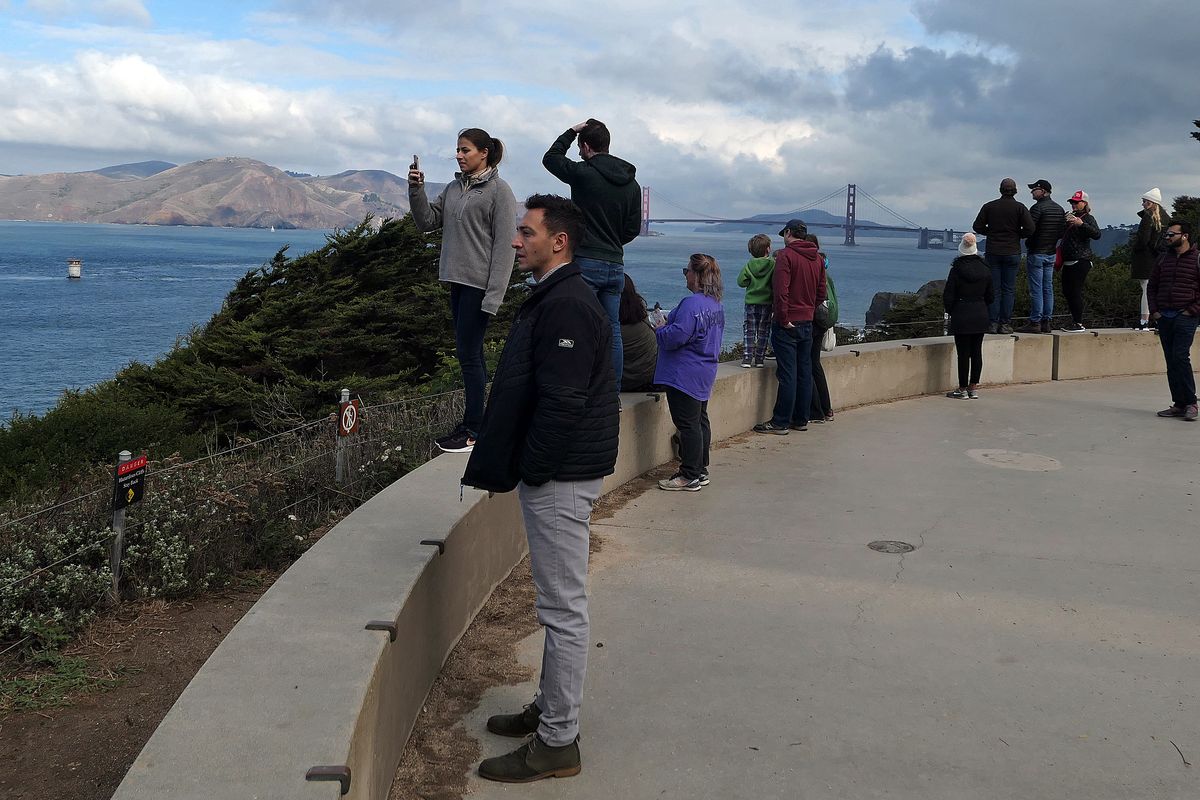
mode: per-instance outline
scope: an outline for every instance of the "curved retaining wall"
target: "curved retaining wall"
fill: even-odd
[[[381,492],[338,524],[287,571],[232,630],[181,695],[125,777],[113,800],[332,800],[339,797],[386,799],[404,744],[429,689],[445,659],[487,597],[525,553],[525,540],[515,493],[492,496],[468,489],[460,503],[458,483],[466,457],[447,455],[432,460]],[[998,384],[1164,372],[1162,354],[1155,334],[1100,330],[1083,334],[994,336],[985,338],[983,383]],[[956,385],[953,339],[943,337],[838,348],[822,358],[836,407],[844,408],[946,391]],[[607,491],[672,458],[670,435],[674,433],[664,397],[626,394],[621,422],[621,449],[616,471],[604,484]],[[714,441],[741,433],[769,416],[775,393],[774,371],[723,364],[709,407]],[[365,629],[372,620],[394,627],[393,631]]]

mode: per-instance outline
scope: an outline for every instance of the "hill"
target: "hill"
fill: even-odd
[[[89,172],[0,177],[0,219],[17,219],[134,224],[210,226],[214,227],[349,228],[369,214],[381,218],[402,216],[409,209],[403,179],[382,171],[345,172],[333,177],[296,178],[272,166],[253,159],[222,157],[152,171],[167,162],[145,162],[106,168]]]
[[[757,224],[748,222],[720,223],[704,225],[694,229],[698,232],[741,233],[755,234],[770,231],[767,223],[780,225],[797,216],[797,212],[758,214],[745,219],[750,220],[761,220],[763,224]],[[844,225],[846,217],[834,215],[819,209],[812,209],[798,213],[799,217],[809,224],[815,223],[837,225]],[[880,223],[858,218],[856,224],[858,236],[865,233],[864,228],[878,227]],[[814,228],[813,232],[821,236],[822,231],[829,232],[830,228]],[[888,235],[895,235],[889,231]]]
[[[115,179],[146,178],[177,166],[173,163],[162,161],[143,161],[106,167],[91,171],[91,172]]]

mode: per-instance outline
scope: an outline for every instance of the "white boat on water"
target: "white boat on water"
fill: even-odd
[[[72,258],[68,260],[68,278],[74,280],[82,279],[82,260],[77,258]]]
[[[944,249],[944,241],[942,237],[932,236],[927,239],[927,245],[929,249]]]

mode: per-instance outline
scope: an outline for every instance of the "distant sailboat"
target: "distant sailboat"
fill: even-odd
[[[272,233],[275,232],[275,227],[271,225],[270,230]]]
[[[82,279],[82,260],[77,258],[72,258],[68,260],[68,278],[74,280]]]

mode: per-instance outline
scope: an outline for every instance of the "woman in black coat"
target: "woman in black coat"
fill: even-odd
[[[1164,247],[1161,236],[1164,229],[1168,226],[1169,216],[1162,205],[1161,191],[1156,186],[1142,195],[1143,210],[1138,213],[1140,220],[1136,233],[1132,238],[1131,277],[1140,283],[1141,291],[1140,321],[1136,329],[1147,330],[1149,326],[1149,310],[1147,294],[1147,285],[1155,264]]]
[[[1082,190],[1078,190],[1069,200],[1071,211],[1066,214],[1066,227],[1062,243],[1063,263],[1061,274],[1062,287],[1073,321],[1060,329],[1066,332],[1081,332],[1085,330],[1082,322],[1084,310],[1084,290],[1087,277],[1095,257],[1091,247],[1091,241],[1100,239],[1101,235],[1096,219],[1091,212],[1088,195]]]
[[[975,234],[967,232],[959,243],[959,255],[952,263],[943,294],[944,309],[950,316],[950,332],[954,335],[958,370],[958,390],[947,393],[947,397],[958,399],[978,399],[977,386],[982,372],[982,345],[985,333],[990,329],[988,306],[993,302],[993,288],[990,267],[978,254]]]

